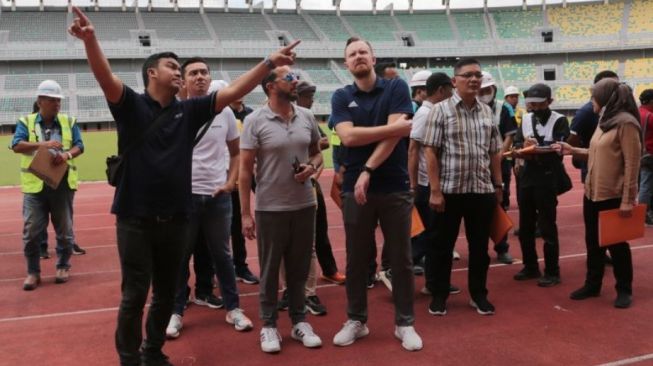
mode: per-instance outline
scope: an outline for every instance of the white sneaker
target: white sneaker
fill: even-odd
[[[453,258],[453,260],[460,260],[461,257],[459,253],[454,249],[452,254]]]
[[[417,334],[413,326],[395,326],[395,337],[402,341],[403,348],[409,351],[416,351],[422,349],[423,345],[421,337]]]
[[[181,316],[177,314],[172,314],[168,325],[166,329],[166,336],[169,338],[178,338],[180,335],[180,330],[182,329],[183,325],[182,320],[182,316]]]
[[[260,343],[262,351],[268,353],[275,353],[281,351],[281,336],[276,328],[271,328],[262,328],[260,334]]]
[[[385,271],[380,271],[378,275],[380,281],[392,292],[393,289],[392,284],[392,274],[390,269],[389,269]]]
[[[227,312],[226,317],[226,322],[235,326],[233,327],[238,331],[244,331],[251,330],[253,327],[251,320],[244,314],[243,310],[239,308],[236,308]]]
[[[313,348],[320,347],[322,343],[321,339],[314,332],[310,324],[306,322],[299,322],[293,326],[291,333],[291,337],[296,340],[301,341],[305,347],[309,348]]]
[[[357,339],[369,335],[369,330],[366,325],[358,321],[351,320],[347,320],[342,329],[334,336],[333,341],[334,345],[341,346],[347,346],[353,343]]]

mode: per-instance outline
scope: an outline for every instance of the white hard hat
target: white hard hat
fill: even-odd
[[[225,80],[215,80],[211,81],[208,91],[208,93],[210,93],[221,90],[229,85]]]
[[[519,89],[515,86],[507,86],[504,92],[504,96],[517,95],[521,94],[520,93]]]
[[[481,84],[481,88],[485,88],[487,87],[496,85],[496,83],[493,77],[489,72],[483,71],[482,72],[482,77]]]
[[[427,79],[431,76],[432,72],[427,70],[423,70],[414,74],[409,83],[410,88],[411,87],[415,87],[426,86],[426,83]]]
[[[40,83],[37,89],[37,96],[44,96],[54,98],[62,99],[64,98],[61,87],[56,81],[52,80],[45,80]]]

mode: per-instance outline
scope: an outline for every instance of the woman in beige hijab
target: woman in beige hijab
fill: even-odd
[[[570,298],[574,300],[582,300],[600,295],[605,264],[603,260],[606,248],[599,246],[598,216],[600,211],[612,209],[620,209],[620,216],[630,217],[637,195],[637,187],[641,149],[641,130],[638,110],[630,87],[613,79],[603,79],[592,88],[592,102],[595,113],[599,113],[599,123],[587,149],[573,147],[563,142],[557,146],[563,154],[571,154],[575,157],[588,159],[588,174],[585,184],[585,191],[583,209],[587,255],[587,272],[585,282],[582,287],[571,293]],[[617,295],[614,306],[618,308],[628,308],[632,300],[632,286],[633,272],[631,252],[628,243],[623,242],[607,247],[612,256]]]

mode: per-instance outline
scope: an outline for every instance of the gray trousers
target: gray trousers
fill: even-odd
[[[393,297],[395,308],[395,324],[399,326],[408,326],[414,323],[413,299],[414,295],[414,280],[412,266],[410,234],[411,224],[411,212],[413,204],[413,198],[409,191],[385,194],[367,194],[367,204],[361,206],[355,202],[354,193],[343,193],[343,220],[345,225],[347,258],[346,277],[346,288],[348,304],[347,311],[349,319],[363,322],[367,322],[367,289],[368,267],[372,249],[369,243],[374,240],[375,230],[379,222],[384,238],[384,251],[387,251],[392,275]]]
[[[262,211],[255,211],[256,223],[257,242],[260,270],[260,317],[263,322],[263,327],[276,327],[279,284],[279,272],[282,259],[284,263],[286,272],[286,284],[288,292],[289,306],[289,315],[293,324],[305,321],[305,301],[304,288],[308,275],[313,247],[315,224],[316,206],[311,206],[300,210],[280,212]]]

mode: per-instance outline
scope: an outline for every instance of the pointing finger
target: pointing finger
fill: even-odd
[[[300,42],[301,44],[301,40],[298,39],[298,40],[293,41],[293,42],[286,46],[281,49],[280,52],[286,54],[296,47]]]

